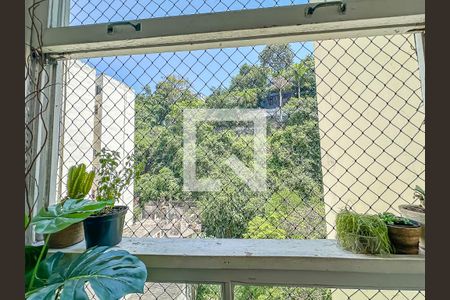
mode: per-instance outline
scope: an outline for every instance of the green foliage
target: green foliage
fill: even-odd
[[[254,65],[243,64],[240,68],[239,72],[236,76],[232,78],[230,86],[228,90],[231,91],[254,91],[259,99],[265,94],[267,87],[269,83],[269,76],[270,70],[265,67]]]
[[[168,76],[158,83],[154,92],[147,88],[144,94],[138,96],[136,102],[135,139],[137,163],[144,166],[144,173],[134,184],[141,205],[151,201],[196,201],[200,214],[203,232],[208,236],[221,237],[236,237],[313,238],[325,238],[325,230],[321,167],[320,160],[320,140],[318,124],[317,102],[315,94],[314,58],[308,55],[294,64],[292,51],[288,45],[270,45],[260,53],[260,65],[241,64],[238,74],[232,78],[229,86],[217,88],[208,96],[202,97],[191,91],[189,82],[182,77]],[[257,108],[271,90],[276,91],[291,92],[298,97],[291,97],[283,109],[288,116],[282,125],[269,120],[268,137],[268,183],[277,193],[254,193],[225,165],[220,162],[220,158],[234,155],[251,167],[254,157],[252,132],[244,129],[248,124],[229,122],[201,123],[197,129],[197,177],[209,177],[221,180],[224,189],[214,193],[188,193],[182,191],[182,160],[183,156],[182,133],[183,110],[189,108]],[[285,213],[269,210],[280,198],[279,194],[287,197],[284,209]],[[264,228],[261,234],[257,233],[258,227]]]
[[[263,67],[269,67],[274,73],[278,73],[290,67],[293,62],[294,54],[289,45],[290,44],[276,44],[272,45],[267,45],[259,55],[259,59]]]
[[[414,225],[414,223],[410,220],[406,218],[397,216],[391,213],[385,212],[380,214],[379,215],[380,219],[384,221],[387,225]]]
[[[222,299],[221,294],[221,287],[217,285],[204,284],[200,284],[196,286],[196,295],[195,300],[220,300]]]
[[[293,208],[297,208],[298,206],[302,205],[302,200],[297,194],[285,188],[280,191],[274,193],[271,197],[266,203],[264,207],[265,215],[271,215],[277,214],[281,217],[278,218],[285,218],[292,212]]]
[[[38,271],[41,266],[41,262],[47,253],[47,245],[50,234],[55,233],[64,229],[71,225],[82,221],[91,215],[104,209],[106,206],[112,204],[107,201],[101,202],[88,200],[68,199],[66,201],[50,206],[46,209],[42,208],[36,216],[31,220],[30,224],[35,226],[35,232],[42,234],[47,234],[44,245],[39,249],[39,247],[29,246],[25,246],[25,254],[26,264],[25,273],[26,285],[30,291],[35,286],[34,283],[44,285],[42,274],[38,274]]]
[[[48,247],[45,245],[38,246],[26,245],[25,248],[25,288],[27,288],[32,278],[34,269],[38,263],[39,259],[39,257],[44,257],[46,256],[48,251]],[[43,285],[42,281],[38,278],[37,277],[38,284]]]
[[[322,203],[319,199],[313,200],[303,201],[299,195],[285,188],[280,191],[273,193],[271,197],[262,204],[263,209],[260,215],[253,218],[249,223],[247,227],[247,231],[244,235],[245,238],[251,238],[258,239],[262,238],[291,239],[304,239],[325,238],[326,234],[325,221],[325,211]]]
[[[251,196],[249,192],[245,192],[234,185],[230,184],[225,187],[222,191],[215,193],[205,193],[200,196],[199,204],[201,213],[201,222],[203,230],[207,236],[222,238],[242,238],[247,229],[247,224],[255,215],[256,208],[252,204]]]
[[[137,194],[142,200],[142,203],[153,201],[181,201],[184,196],[182,192],[180,183],[178,181],[171,170],[168,168],[164,167],[159,170],[158,174],[154,175],[147,173],[143,175],[140,179]]]
[[[298,63],[294,63],[287,71],[289,77],[293,85],[294,91],[298,99],[301,96],[310,97],[314,97],[316,93],[315,70],[315,66],[314,59],[313,55],[309,54]]]
[[[263,286],[236,285],[234,289],[235,293],[235,300],[281,300],[292,299],[323,300],[332,300],[332,294],[330,289],[314,288],[279,287]],[[196,287],[196,300],[217,300],[221,299],[221,291],[220,286],[201,284]]]
[[[209,237],[228,238],[270,238],[281,239],[290,238],[303,239],[326,238],[325,206],[323,202],[322,177],[314,63],[313,55],[309,55],[294,63],[294,54],[288,45],[270,45],[261,52],[259,65],[242,64],[238,73],[232,78],[228,87],[222,86],[214,90],[210,95],[201,97],[191,90],[191,85],[185,78],[169,76],[158,83],[154,91],[147,88],[144,94],[138,96],[136,101],[135,140],[137,159],[136,163],[144,166],[144,174],[135,181],[135,190],[142,205],[148,202],[167,201],[195,201],[200,214],[203,234]],[[294,94],[283,107],[283,124],[268,118],[268,158],[267,163],[268,181],[271,191],[262,193],[252,192],[220,159],[234,154],[248,166],[253,164],[253,132],[244,129],[248,124],[233,122],[212,122],[199,124],[197,131],[197,176],[218,179],[222,181],[222,189],[217,192],[202,192],[188,193],[182,191],[183,125],[183,110],[191,108],[258,108],[268,95],[273,92]],[[236,299],[331,299],[331,291],[327,289],[284,288],[278,287],[238,287],[236,291]],[[197,299],[216,299],[220,293],[217,286],[199,285],[197,289]]]
[[[368,215],[360,214],[346,210],[344,210],[337,214],[336,221],[337,240],[344,249],[357,253],[368,254],[387,254],[392,253],[392,249],[388,235],[388,231],[386,223],[377,215]]]
[[[275,226],[266,218],[259,216],[257,216],[251,220],[248,225],[247,232],[242,237],[252,239],[286,239],[287,234],[285,230],[281,228]]]
[[[317,197],[321,194],[322,178],[320,154],[320,145],[317,126],[312,120],[299,125],[290,125],[273,132],[269,138],[270,151],[268,159],[268,165],[269,171],[274,177],[282,181],[289,180],[290,177],[296,181],[288,184],[287,181],[284,185],[293,189],[299,192],[302,191],[302,199],[312,195]],[[291,175],[287,176],[286,172]]]
[[[240,300],[245,300],[249,299],[258,300],[284,300],[289,299],[328,300],[332,300],[331,290],[327,289],[315,288],[305,288],[283,287],[268,287],[250,286],[240,285],[235,288],[235,299]]]
[[[71,225],[82,221],[91,215],[100,211],[109,205],[113,205],[114,201],[103,201],[99,202],[85,199],[81,200],[77,199],[69,199],[61,203],[49,206],[47,209],[42,208],[36,216],[31,220],[31,225],[35,225],[35,231],[40,234],[51,234],[63,230]]]
[[[98,182],[96,199],[99,201],[114,200],[113,204],[120,199],[124,190],[127,188],[131,181],[135,176],[137,172],[130,157],[126,157],[124,164],[120,166],[120,156],[118,152],[105,149],[102,149],[98,155],[100,166],[98,172]]]
[[[419,200],[422,207],[425,208],[425,190],[420,187],[421,186],[416,185],[414,191],[414,198]]]
[[[79,164],[81,165],[76,165],[69,168],[68,174],[67,185],[67,199],[84,199],[88,194],[91,189],[95,176],[95,171],[87,172],[85,164]]]
[[[99,202],[89,200],[69,199],[61,203],[51,206],[47,210],[42,209],[37,216],[33,218],[30,224],[35,225],[35,232],[42,234],[48,234],[43,246],[25,246],[25,275],[26,293],[25,298],[29,300],[62,299],[89,299],[85,291],[85,283],[89,282],[94,291],[100,300],[117,299],[134,292],[142,292],[147,275],[146,266],[137,258],[122,250],[108,250],[108,247],[92,247],[77,257],[67,256],[60,252],[46,258],[48,249],[47,245],[50,234],[63,230],[72,224],[80,222],[95,213],[114,203],[112,200]]]
[[[216,90],[208,99],[206,104],[208,108],[216,108],[220,109],[225,108],[233,108],[237,107],[242,108],[256,108],[258,104],[258,100],[260,96],[261,92],[256,87],[251,89],[239,90],[240,89],[220,90]]]
[[[147,278],[147,271],[145,265],[137,258],[124,250],[111,250],[106,247],[94,247],[87,250],[76,258],[68,257],[59,251],[46,259],[40,264],[38,272],[40,281],[30,290],[26,294],[26,299],[30,300],[59,299],[89,299],[85,289],[85,284],[89,283],[98,298],[103,300],[110,299],[118,299],[130,293],[142,293],[145,282]]]

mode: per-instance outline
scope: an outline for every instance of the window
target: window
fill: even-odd
[[[397,212],[398,205],[412,202],[412,186],[424,183],[424,108],[422,104],[421,86],[413,34],[376,37],[287,44],[285,49],[260,46],[74,60],[67,64],[68,74],[64,135],[60,161],[62,171],[59,181],[63,185],[67,168],[78,162],[92,163],[91,149],[97,144],[119,152],[124,156],[134,152],[145,171],[121,200],[130,207],[124,236],[141,237],[201,238],[206,237],[233,238],[292,238],[309,239],[334,238],[334,220],[336,213],[347,205],[361,212],[377,213],[387,210]],[[183,140],[183,108],[264,108],[268,115],[268,192],[255,194],[219,159],[234,154],[249,164],[253,158],[252,132],[247,124],[200,124],[198,130],[198,177],[214,175],[226,183],[220,192],[184,192],[182,162]],[[269,51],[273,60],[285,50],[292,57],[282,70],[287,78],[274,76],[274,70],[264,69],[264,54]],[[95,82],[102,78],[102,136],[95,136],[95,117],[89,107],[94,107]],[[279,92],[286,99],[280,109]],[[386,291],[380,291],[379,295],[391,295]]]
[[[336,212],[347,206],[361,212],[397,211],[399,204],[413,203],[412,190],[415,184],[424,185],[425,150],[424,101],[414,34],[403,31],[393,36],[391,31],[373,36],[341,36],[337,33],[309,40],[302,37],[279,37],[276,43],[249,42],[249,35],[240,46],[228,44],[224,47],[189,48],[186,43],[168,51],[169,46],[152,48],[146,52],[140,48],[108,48],[103,40],[97,46],[75,45],[70,53],[56,52],[70,42],[54,39],[67,30],[78,32],[79,28],[51,28],[49,52],[69,59],[63,62],[64,88],[58,152],[57,195],[62,196],[68,168],[73,164],[83,162],[93,166],[94,154],[102,148],[118,151],[122,157],[133,153],[143,172],[120,200],[129,206],[124,235],[130,237],[269,239],[333,239]],[[217,109],[243,108],[263,110],[267,117],[267,191],[253,192],[223,160],[233,155],[249,166],[254,158],[254,132],[249,122],[200,122],[197,127],[197,175],[221,180],[222,186],[217,192],[183,191],[183,110],[200,108]],[[97,31],[101,22],[257,8],[298,4],[290,1],[267,2],[251,1],[234,3],[197,1],[144,5],[137,1],[90,1],[72,1],[68,26],[95,24],[85,35],[104,36]],[[237,299],[255,299],[260,296],[284,299],[304,297],[308,299],[423,299],[423,292],[384,291],[237,286],[235,292]],[[182,294],[184,298],[213,299],[219,295],[219,286],[175,284],[152,284],[144,297],[174,298]],[[325,8],[327,13],[337,13],[335,8]]]

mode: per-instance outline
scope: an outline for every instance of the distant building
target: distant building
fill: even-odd
[[[82,162],[91,167],[99,165],[95,160],[95,153],[99,152],[102,147],[119,152],[121,159],[134,151],[134,109],[135,93],[131,88],[115,79],[104,74],[97,74],[95,69],[80,61],[66,61],[65,83],[63,113],[61,128],[60,149],[57,194],[59,198],[65,197],[66,189],[65,185],[67,178],[68,167]],[[130,209],[126,216],[127,224],[132,223],[133,199],[133,182],[119,201],[127,205]]]
[[[279,108],[280,106],[279,96],[279,92],[270,92],[265,98],[261,100],[259,105],[261,108],[268,109],[272,109]],[[293,92],[288,91],[282,93],[282,106],[283,106],[288,102],[290,98],[294,96]]]
[[[259,107],[265,109],[268,117],[273,118],[281,122],[287,118],[287,114],[280,108],[280,99],[279,92],[274,92],[270,93],[263,99],[259,102]],[[282,97],[281,106],[284,106],[290,99],[290,98],[294,96],[294,92],[287,91],[282,93]]]

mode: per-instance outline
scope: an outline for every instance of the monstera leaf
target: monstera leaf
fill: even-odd
[[[142,293],[147,276],[147,271],[145,265],[137,258],[124,250],[115,250],[108,247],[94,247],[87,250],[79,256],[74,258],[67,257],[61,252],[56,253],[43,261],[40,266],[39,273],[40,278],[44,284],[27,293],[26,300],[74,299],[75,300],[88,300],[89,298],[85,290],[85,284],[88,282],[99,300],[111,300],[118,299],[130,293]]]
[[[114,201],[101,201],[83,200],[69,199],[61,203],[50,206],[46,209],[41,209],[37,215],[33,219],[31,223],[32,225],[36,225],[35,230],[37,233],[44,234],[51,234],[62,230],[73,224],[80,222],[95,213],[100,211],[107,206],[113,205]]]

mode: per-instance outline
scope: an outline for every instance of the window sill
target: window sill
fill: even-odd
[[[423,290],[425,286],[425,257],[421,255],[402,255],[374,256],[355,254],[341,249],[334,240],[258,240],[236,239],[179,239],[126,238],[117,246],[139,257],[149,267],[149,282],[169,282],[198,283],[202,282],[217,283],[231,282],[233,283],[331,287],[342,288],[412,290]],[[52,249],[51,252],[80,253],[86,249],[83,242],[64,249]]]

